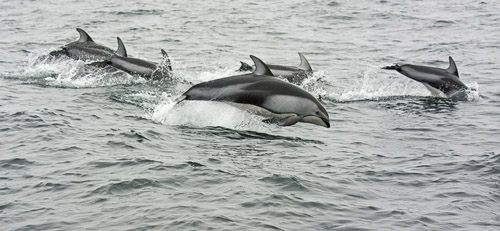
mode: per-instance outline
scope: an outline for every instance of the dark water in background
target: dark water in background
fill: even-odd
[[[417,1],[277,1],[273,2],[219,1],[9,1],[1,0],[0,10],[0,224],[3,230],[207,230],[500,230],[500,67],[500,2],[467,0],[447,2]],[[305,124],[282,128],[259,123],[260,119],[223,104],[195,102],[172,108],[172,101],[192,84],[234,74],[240,60],[249,62],[248,55],[253,54],[270,63],[299,64],[298,51],[305,53],[316,73],[303,87],[315,95],[321,95],[331,119],[331,129]],[[37,57],[78,38],[76,27],[82,27],[99,43],[116,48],[116,35],[123,39],[130,55],[156,61],[161,59],[160,48],[166,49],[172,58],[175,78],[171,81],[152,83],[127,74],[89,71],[82,62],[67,60],[35,64]],[[432,97],[424,87],[396,73],[379,70],[381,66],[399,62],[446,67],[449,54],[454,57],[463,81],[477,90],[471,93],[469,102],[456,102]]]

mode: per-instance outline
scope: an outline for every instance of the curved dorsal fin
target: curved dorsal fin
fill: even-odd
[[[253,61],[255,65],[255,69],[253,73],[260,76],[261,75],[274,76],[270,69],[269,68],[263,61],[256,57],[252,55],[250,55],[250,57]]]
[[[80,37],[78,41],[79,42],[94,42],[92,38],[88,35],[88,33],[83,30],[79,28],[76,28],[76,29],[80,35]]]
[[[162,56],[165,58],[168,58],[169,57],[167,52],[163,49],[161,49]]]
[[[454,61],[452,57],[450,55],[449,58],[449,67],[447,68],[447,72],[448,72],[456,76],[456,77],[460,77],[459,76],[458,70]]]
[[[305,56],[301,55],[303,54],[299,52],[298,54],[299,54],[301,60],[301,64],[300,62],[299,68],[305,71],[311,71],[312,73],[312,69],[308,61],[305,57]]]
[[[170,59],[168,53],[163,49],[161,49],[161,52],[164,59],[164,62],[168,63],[167,64],[168,69],[171,71],[172,71],[172,68]]]
[[[118,45],[118,47],[116,53],[118,56],[127,57],[127,54],[126,49],[120,37],[117,37]]]

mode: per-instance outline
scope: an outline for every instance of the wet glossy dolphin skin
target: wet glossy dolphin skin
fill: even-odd
[[[95,43],[93,39],[82,29],[76,28],[80,36],[78,40],[65,45],[59,50],[53,51],[48,55],[52,56],[57,57],[64,55],[77,60],[82,60],[86,61],[91,60],[104,60],[108,59],[115,54],[115,51],[105,46]]]
[[[117,36],[118,48],[116,54],[112,56],[107,60],[100,62],[93,63],[90,65],[97,66],[104,66],[109,65],[126,72],[130,74],[137,75],[141,76],[147,79],[152,79],[157,80],[169,77],[172,70],[167,52],[162,49],[161,50],[164,59],[162,63],[164,63],[167,69],[165,70],[162,69],[162,65],[156,63],[141,59],[137,58],[128,57],[126,49],[121,39]]]
[[[268,66],[255,56],[250,56],[254,62],[256,67],[252,73],[222,78],[196,84],[187,91],[178,99],[178,103],[182,101],[189,100],[217,101],[224,102],[237,107],[267,118],[266,122],[271,122],[276,123],[281,126],[289,126],[301,122],[310,123],[329,128],[330,125],[328,113],[318,100],[306,91],[295,85],[274,77]]]
[[[459,78],[458,70],[452,57],[449,55],[449,67],[446,69],[432,67],[407,64],[396,65],[383,67],[383,69],[391,70],[395,70],[404,75],[423,84],[435,96],[443,94],[452,99],[463,100],[467,97],[466,91],[469,89]]]

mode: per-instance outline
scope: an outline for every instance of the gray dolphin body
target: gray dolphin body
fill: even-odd
[[[408,64],[389,66],[382,68],[384,69],[395,70],[404,75],[423,84],[432,94],[437,96],[441,93],[445,94],[449,98],[459,100],[466,99],[467,95],[466,90],[470,89],[465,84],[460,81],[458,71],[455,63],[452,57],[450,55],[449,60],[449,67],[446,69],[424,66],[412,65]]]
[[[256,67],[253,73],[223,78],[201,83],[193,86],[181,96],[179,102],[186,100],[194,100],[215,101],[224,102],[253,113],[270,119],[267,121],[276,123],[281,126],[289,126],[301,122],[310,123],[329,128],[330,126],[328,113],[315,97],[298,87],[273,76],[271,71],[261,60],[254,56],[250,56],[254,62]]]
[[[275,76],[279,76],[288,80],[289,82],[299,84],[310,75],[313,71],[308,61],[303,54],[299,52],[299,54],[301,61],[300,65],[297,67],[294,66],[278,65],[269,64],[268,67],[272,72]],[[253,71],[255,67],[248,64],[240,61],[242,65],[238,71]]]
[[[54,51],[49,54],[51,56],[55,56],[57,57],[63,55],[67,56],[74,59],[87,61],[90,60],[104,60],[108,59],[115,54],[115,51],[105,46],[95,43],[92,38],[88,34],[88,33],[78,27],[76,30],[80,33],[80,38],[76,41],[63,46],[61,50]]]
[[[163,69],[161,65],[156,63],[141,59],[136,58],[128,57],[125,47],[121,39],[117,36],[118,45],[118,49],[115,55],[111,56],[109,59],[102,62],[93,63],[92,65],[98,65],[96,66],[106,65],[110,65],[116,68],[124,71],[130,74],[139,75],[147,79],[151,78],[156,80],[169,77],[172,69],[168,55],[163,49],[161,51],[164,59],[165,65],[167,69]]]

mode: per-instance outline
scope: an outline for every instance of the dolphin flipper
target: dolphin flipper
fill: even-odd
[[[94,42],[92,38],[88,35],[88,33],[83,30],[79,28],[76,28],[76,29],[80,35],[80,37],[78,41],[79,42]]]
[[[125,47],[120,37],[117,37],[118,47],[116,53],[118,56],[127,57],[127,52]]]
[[[458,70],[456,65],[452,57],[450,55],[449,57],[449,67],[445,70],[448,70],[446,71],[456,76],[457,77],[459,77]]]
[[[295,124],[299,122],[301,118],[302,117],[300,117],[296,115],[294,115],[284,118],[271,118],[263,120],[262,122],[267,123],[276,124],[280,126],[290,126]]]
[[[263,75],[270,76],[274,76],[270,69],[269,68],[263,61],[256,57],[252,55],[250,55],[250,57],[253,61],[255,65],[255,71],[253,72],[254,74],[259,76]]]
[[[299,52],[298,54],[299,54],[301,61],[300,66],[299,64],[299,69],[301,69],[305,71],[309,71],[311,72],[313,71],[308,61],[303,54]]]

